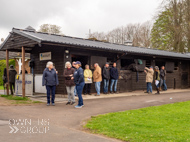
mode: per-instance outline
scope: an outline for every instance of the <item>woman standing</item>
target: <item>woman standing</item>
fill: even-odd
[[[91,94],[91,90],[92,76],[92,72],[89,68],[89,65],[85,65],[84,75],[85,83],[85,87],[84,94],[86,95],[87,94],[91,95],[90,92]]]
[[[65,83],[68,96],[68,103],[67,101],[66,105],[71,104],[72,106],[75,102],[75,98],[74,94],[75,84],[73,79],[71,79],[73,76],[75,71],[74,67],[73,69],[70,62],[66,62],[65,65],[65,69],[63,75],[65,79]]]
[[[84,78],[83,69],[81,67],[81,63],[82,62],[79,61],[75,62],[75,67],[76,69],[74,73],[74,81],[76,85],[76,88],[78,96],[78,105],[74,107],[77,108],[82,108],[83,105],[84,107],[82,95],[83,88],[85,84],[84,82]],[[72,77],[71,79],[73,79]]]
[[[56,73],[56,72],[53,67],[53,62],[48,62],[45,69],[44,69],[42,81],[42,86],[44,86],[45,84],[47,91],[47,106],[51,105],[50,104],[50,91],[52,94],[51,101],[53,106],[55,105],[54,101],[55,97],[55,93],[56,85],[60,84],[59,83],[58,81],[58,77]]]
[[[154,94],[160,94],[159,90],[160,86],[160,74],[159,67],[157,66],[155,66],[155,76],[154,76],[156,88],[157,89],[157,93]]]

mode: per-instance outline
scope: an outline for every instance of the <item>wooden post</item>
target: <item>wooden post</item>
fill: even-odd
[[[7,95],[9,95],[9,52],[10,51],[6,50],[6,62],[7,76],[7,82],[6,87],[7,91]]]
[[[25,49],[26,48],[22,47],[22,96],[25,97]]]

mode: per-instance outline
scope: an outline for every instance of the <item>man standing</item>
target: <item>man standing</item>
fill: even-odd
[[[164,85],[164,89],[162,90],[166,91],[167,90],[166,79],[166,71],[164,66],[162,66],[160,72],[160,86],[161,88],[163,84]]]
[[[152,93],[152,87],[153,77],[154,73],[152,65],[150,68],[145,67],[144,73],[145,71],[146,75],[146,79],[147,87],[147,92],[144,93]]]
[[[116,63],[113,63],[113,66],[110,70],[111,83],[110,88],[110,93],[113,94],[113,84],[114,86],[114,93],[117,93],[117,84],[119,75],[118,74],[118,69],[116,67]]]
[[[12,96],[13,94],[13,90],[15,93],[15,77],[17,73],[16,70],[15,70],[13,65],[10,65],[9,74],[9,81],[11,93]]]
[[[104,87],[104,94],[108,94],[108,89],[110,76],[109,65],[109,63],[106,63],[103,69],[103,73]]]
[[[100,89],[102,78],[100,65],[99,67],[98,63],[95,63],[94,66],[95,69],[93,73],[93,81],[95,82],[95,86],[97,93],[95,96],[100,96]]]

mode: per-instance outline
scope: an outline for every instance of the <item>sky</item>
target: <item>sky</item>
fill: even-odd
[[[0,0],[0,38],[6,38],[11,31],[13,27],[23,29],[30,25],[38,31],[41,24],[54,24],[60,26],[63,34],[70,36],[85,38],[88,37],[89,29],[93,32],[107,32],[112,30],[112,29],[132,23],[142,23],[153,19],[154,16],[160,3],[160,0]]]

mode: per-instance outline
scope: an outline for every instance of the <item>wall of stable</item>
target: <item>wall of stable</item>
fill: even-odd
[[[97,51],[93,51],[80,49],[74,49],[69,51],[69,54],[65,54],[65,50],[71,49],[71,48],[55,46],[45,45],[41,46],[43,47],[34,47],[31,53],[31,59],[34,59],[35,65],[34,70],[34,74],[42,74],[46,66],[47,60],[43,61],[39,61],[39,54],[45,52],[52,52],[52,62],[55,63],[55,67],[58,72],[59,81],[59,85],[56,90],[56,94],[66,94],[66,92],[63,74],[65,63],[67,61],[71,61],[71,54],[78,55],[88,56],[89,58],[88,64],[93,64],[93,62],[91,56],[95,56],[106,57],[108,62],[109,61],[114,62],[117,57],[118,56],[114,53],[110,53]],[[167,73],[167,77],[166,82],[168,88],[179,88],[185,88],[189,87],[190,78],[189,76],[190,68],[189,70],[189,65],[187,62],[183,63],[184,62],[176,60],[179,62],[179,66],[177,70],[175,70],[171,73]],[[145,83],[146,76],[144,72],[138,72],[138,82],[137,79],[137,74],[136,72],[128,71],[128,75],[131,75],[130,79],[121,79],[120,77],[118,84],[118,90],[119,92],[123,92],[139,90],[146,90],[146,81]],[[185,81],[185,86],[182,82],[182,76],[184,73],[188,75],[187,77],[188,79],[187,84]],[[120,71],[121,66],[120,61],[120,60],[117,61],[117,65],[121,76],[122,70]],[[97,92],[95,90],[94,84],[93,82],[91,92],[93,93]],[[101,92],[103,92],[103,81],[101,84]],[[100,62],[101,66],[104,64],[100,60],[96,59]],[[155,86],[153,82],[153,87],[155,90]],[[65,56],[68,55],[68,57]],[[135,58],[137,57],[132,57]]]

